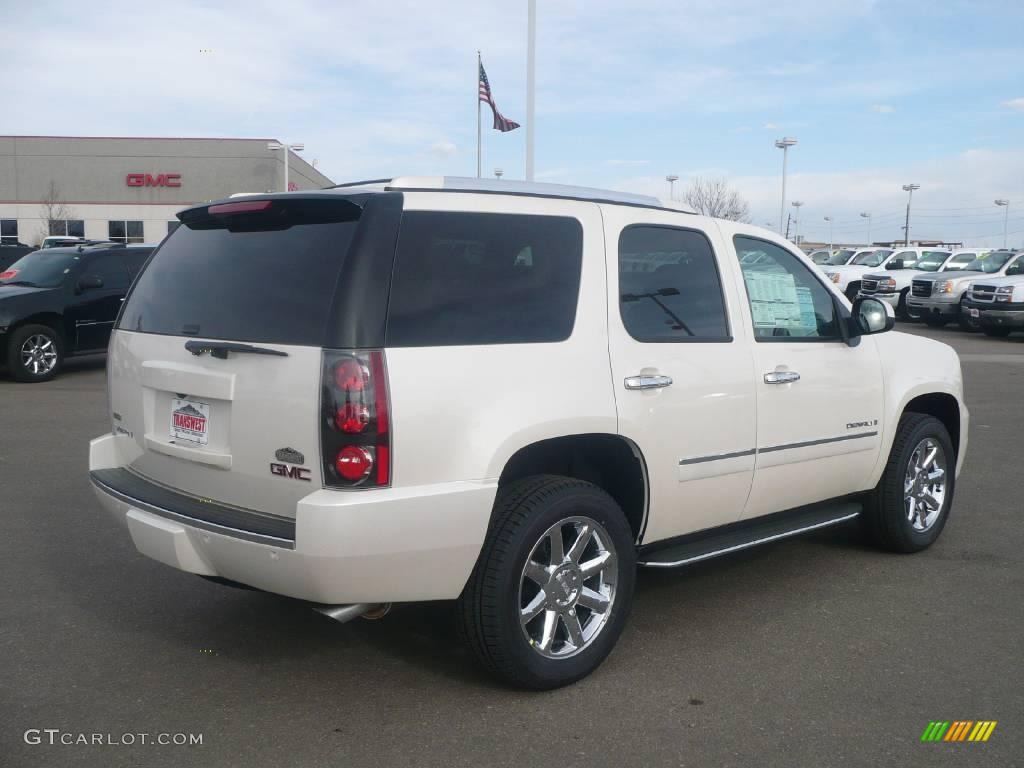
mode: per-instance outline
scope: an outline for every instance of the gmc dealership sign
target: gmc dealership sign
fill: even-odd
[[[154,175],[147,173],[129,173],[126,178],[126,184],[130,187],[181,187],[181,174],[175,173],[162,173]]]

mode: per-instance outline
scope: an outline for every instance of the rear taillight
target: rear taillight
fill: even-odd
[[[386,370],[383,350],[345,352],[325,350],[323,356],[321,411],[321,446],[325,486],[339,488],[363,488],[388,486],[390,482],[390,422]]]

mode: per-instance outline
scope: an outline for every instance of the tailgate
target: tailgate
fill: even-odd
[[[321,364],[321,348],[275,344],[259,346],[285,352],[287,356],[229,353],[226,359],[189,353],[184,347],[189,338],[120,331],[114,333],[111,344],[110,396],[113,431],[131,436],[132,455],[121,456],[127,466],[147,479],[203,499],[277,515],[294,517],[297,500],[323,485],[319,456],[319,388]]]

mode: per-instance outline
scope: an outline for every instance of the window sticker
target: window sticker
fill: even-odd
[[[754,326],[758,328],[815,328],[813,301],[809,289],[796,287],[794,276],[788,273],[772,272],[755,272],[751,271],[744,274],[750,300]]]

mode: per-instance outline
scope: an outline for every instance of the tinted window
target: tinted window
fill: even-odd
[[[66,234],[69,236],[84,238],[84,220],[67,220],[67,230]]]
[[[184,223],[170,235],[140,275],[125,305],[119,327],[127,330],[215,339],[322,346],[339,272],[357,225],[360,208],[348,201],[300,199],[276,203],[265,212],[209,216],[206,209],[183,212]]]
[[[386,333],[388,346],[435,346],[565,341],[571,334],[575,318],[582,258],[582,229],[577,219],[551,216],[434,212],[407,212],[403,215],[392,283]]]
[[[1024,256],[1019,257],[1007,267],[1005,274],[1008,276],[1014,276],[1024,274]]]
[[[129,277],[133,281],[151,253],[150,249],[136,249],[127,249],[120,252],[123,261],[128,271]]]
[[[181,223],[177,221],[168,221],[167,224],[167,233],[168,235],[174,232]]]
[[[730,340],[720,280],[714,254],[706,237],[700,232],[656,226],[632,226],[624,229],[619,239],[619,292],[620,312],[624,326],[634,339],[648,342],[701,340]]]
[[[108,221],[108,233],[109,239],[116,242],[129,243],[141,243],[144,241],[143,232],[143,221]]]
[[[839,338],[832,294],[795,255],[772,243],[738,235],[733,239],[740,262],[752,315],[755,337],[758,341],[775,340],[822,340]],[[755,263],[751,258],[754,253],[759,257]]]
[[[96,254],[87,258],[79,278],[90,277],[97,277],[103,281],[103,289],[119,289],[126,290],[130,281],[120,254],[114,251]]]

